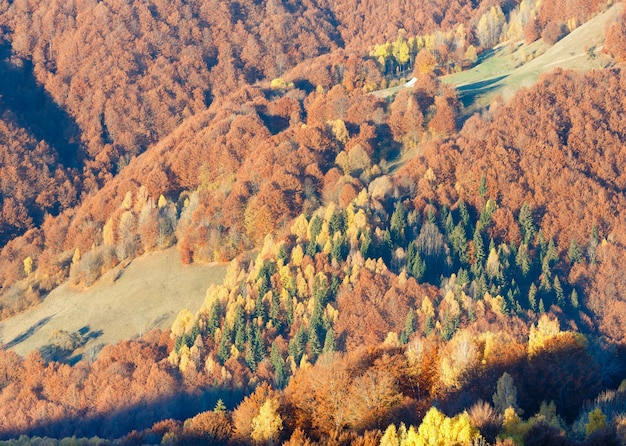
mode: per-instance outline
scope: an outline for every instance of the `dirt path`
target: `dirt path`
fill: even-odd
[[[56,289],[37,307],[0,322],[0,334],[5,345],[22,355],[49,344],[51,334],[56,330],[64,330],[70,333],[80,333],[86,341],[83,348],[76,351],[75,355],[95,349],[99,346],[133,338],[155,327],[168,328],[180,310],[186,307],[193,312],[201,307],[208,287],[214,283],[221,283],[227,268],[226,264],[200,265],[182,265],[175,248],[162,252],[152,253],[135,260],[123,270],[118,268],[109,272],[90,288],[82,291],[74,289],[71,285],[65,284]]]

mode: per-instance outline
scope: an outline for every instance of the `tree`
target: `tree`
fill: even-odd
[[[276,387],[281,388],[285,384],[286,380],[285,364],[276,341],[272,343],[270,354],[270,360],[274,369],[274,380]]]
[[[491,7],[489,11],[480,18],[476,31],[478,37],[481,45],[484,48],[491,48],[498,43],[503,30],[503,28],[506,23],[506,18],[500,6],[496,5]]]
[[[535,229],[532,213],[530,207],[528,203],[524,202],[520,210],[518,219],[520,227],[520,232],[522,233],[523,241],[526,245],[531,242],[536,232],[536,227]]]
[[[564,33],[562,25],[553,21],[552,21],[547,24],[542,33],[541,36],[544,42],[549,45],[553,45],[562,38]]]
[[[31,256],[29,256],[25,258],[23,262],[24,268],[24,273],[27,277],[28,276],[32,273],[33,269],[33,260]]]
[[[406,221],[406,210],[404,206],[401,201],[397,201],[395,206],[394,211],[391,217],[390,226],[390,231],[391,239],[394,244],[403,246],[405,241]]]
[[[622,13],[622,15],[616,22],[611,25],[606,34],[605,44],[603,48],[603,51],[614,57],[617,62],[622,63],[626,61],[626,13]]]
[[[406,40],[400,34],[397,39],[393,44],[392,51],[393,56],[399,66],[401,71],[403,71],[406,64],[409,62],[410,58],[409,47]]]
[[[334,333],[332,328],[329,328],[326,333],[324,343],[323,349],[323,353],[331,353],[335,351],[336,347]]]
[[[428,49],[424,48],[417,55],[415,61],[415,68],[414,75],[417,77],[422,75],[426,75],[434,72],[438,64],[437,60],[433,54]]]
[[[497,389],[492,398],[493,400],[495,409],[504,415],[506,409],[511,408],[517,412],[518,414],[522,412],[517,403],[517,389],[514,384],[513,378],[506,372],[497,380]]]
[[[350,418],[351,424],[358,428],[365,428],[378,427],[392,409],[400,404],[401,398],[396,381],[389,370],[372,367],[361,375],[354,378],[350,386],[350,394],[348,403],[351,411]]]
[[[593,432],[607,428],[607,418],[600,407],[596,407],[595,409],[589,412],[588,417],[588,422],[585,426],[585,433],[588,438]]]
[[[456,444],[471,445],[473,440],[479,438],[480,434],[476,428],[472,426],[467,411],[459,414],[452,418],[447,417],[433,406],[426,414],[418,429],[417,438],[414,440],[416,445],[441,446]]]
[[[259,413],[252,421],[252,429],[251,436],[255,441],[269,445],[273,445],[275,440],[277,440],[283,427],[282,419],[278,413],[279,405],[278,401],[274,398],[268,398],[259,409]]]
[[[575,238],[571,240],[567,253],[570,264],[581,263],[583,258],[582,252]]]
[[[531,283],[528,293],[528,298],[529,304],[531,309],[536,312],[538,311],[537,294],[537,288],[535,284]]]
[[[405,328],[401,334],[400,339],[400,344],[406,344],[410,338],[415,331],[415,315],[413,309],[412,308],[407,315],[405,324]]]
[[[480,266],[480,270],[482,270],[482,266],[484,262],[485,258],[484,244],[481,232],[478,227],[474,233],[473,239],[474,255],[476,265]],[[495,248],[494,251],[495,253]]]
[[[523,276],[526,277],[530,271],[531,267],[531,261],[530,256],[528,250],[528,246],[526,243],[522,243],[519,247],[516,256],[515,260],[517,265],[522,273]]]
[[[435,101],[436,111],[428,126],[431,131],[435,134],[445,136],[450,134],[456,129],[457,111],[452,99],[441,96],[436,96]]]

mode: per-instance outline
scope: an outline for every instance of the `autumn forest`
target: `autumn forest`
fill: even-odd
[[[174,249],[181,264],[228,264],[222,283],[207,286],[202,308],[179,308],[173,324],[74,358],[80,335],[61,330],[47,347],[20,356],[0,331],[0,444],[391,445],[626,445],[626,133],[626,6],[598,0],[429,0],[421,2],[358,0],[70,0],[0,0],[0,322],[41,306],[51,292],[65,283],[80,291],[98,285],[106,274],[149,254]],[[530,85],[512,85],[485,106],[478,102],[493,80],[506,83],[506,75],[493,69],[476,95],[450,77],[523,54],[521,66],[588,28],[590,20],[609,11],[618,11],[601,31],[603,46],[577,49],[594,69],[550,67]]]

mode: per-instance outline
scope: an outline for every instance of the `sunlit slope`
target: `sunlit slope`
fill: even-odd
[[[169,328],[181,308],[200,308],[204,300],[207,288],[213,283],[221,283],[226,270],[226,265],[182,265],[175,248],[162,252],[155,252],[135,260],[123,270],[119,267],[109,272],[88,290],[76,290],[68,282],[54,290],[39,306],[0,323],[0,332],[5,345],[24,355],[32,350],[44,347],[53,342],[53,332],[63,330],[71,334],[80,333],[84,343],[73,353],[77,355],[103,344],[108,344],[135,337],[155,327]]]
[[[531,86],[540,75],[555,68],[585,70],[604,68],[610,64],[610,59],[601,53],[607,25],[617,18],[624,5],[619,3],[580,26],[550,48],[541,39],[529,45],[521,44],[513,45],[509,43],[501,45],[484,56],[482,62],[470,70],[444,77],[442,81],[455,85],[459,91],[462,102],[470,112],[488,105],[498,95],[508,98],[521,88]]]

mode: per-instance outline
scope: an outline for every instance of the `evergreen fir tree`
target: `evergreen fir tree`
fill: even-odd
[[[576,239],[572,239],[569,246],[567,254],[570,264],[581,263],[583,258],[582,253]]]
[[[344,209],[334,213],[331,218],[329,222],[329,232],[332,237],[336,232],[344,233],[346,229],[346,213]]]
[[[289,295],[287,298],[286,303],[286,320],[289,328],[293,325],[294,317],[293,296]]]
[[[482,267],[484,264],[485,257],[484,244],[482,236],[481,231],[477,228],[474,233],[473,239],[474,251],[475,258],[477,263]]]
[[[469,211],[464,201],[460,199],[458,206],[459,214],[463,223],[463,224],[466,228],[469,224],[470,220],[470,216]]]
[[[286,375],[285,371],[284,362],[279,349],[275,341],[271,344],[270,357],[270,361],[274,369],[274,382],[277,388],[282,388],[286,381]]]
[[[524,244],[527,244],[531,242],[536,232],[536,228],[535,227],[531,210],[528,204],[524,202],[521,207],[518,219],[519,224]]]
[[[391,217],[390,226],[390,233],[391,241],[396,245],[404,246],[406,234],[406,210],[404,206],[401,201],[397,201],[395,205],[394,211]]]
[[[468,272],[464,268],[460,268],[457,274],[457,279],[456,281],[459,286],[463,287],[468,284],[470,280]]]
[[[219,301],[220,300],[215,300],[211,307],[207,321],[206,328],[207,326],[207,331],[210,335],[214,335],[216,331],[220,325],[221,307]]]
[[[403,332],[402,332],[399,340],[402,345],[406,344],[415,330],[415,320],[414,311],[410,308],[405,322],[405,327]]]
[[[455,225],[454,226],[454,222],[451,211],[447,216],[445,220],[444,225],[445,232],[447,237],[450,237],[450,235],[454,229]]]
[[[479,187],[478,190],[479,196],[483,198],[486,196],[487,192],[486,176],[484,175],[482,175],[480,181]]]
[[[323,346],[322,344],[324,325],[322,318],[323,314],[322,304],[317,300],[316,300],[314,309],[309,322],[308,335],[309,350],[311,354],[311,358],[313,359],[317,358],[322,351]]]
[[[292,338],[289,343],[288,351],[290,355],[296,364],[299,363],[304,353],[307,340],[306,332],[303,326],[301,326],[296,333]]]
[[[256,371],[256,366],[257,364],[255,356],[254,348],[251,341],[247,341],[245,345],[245,351],[244,360],[246,364],[247,364],[251,371]]]
[[[252,346],[254,350],[254,356],[256,361],[259,362],[265,358],[266,354],[265,344],[263,338],[259,325],[255,322],[253,329],[253,333]]]
[[[574,309],[578,309],[579,307],[579,301],[578,294],[576,290],[577,289],[573,289],[570,295],[570,301],[571,305]]]
[[[538,312],[538,307],[536,295],[537,295],[537,288],[534,283],[531,283],[528,293],[528,299],[530,307],[534,312]]]
[[[280,318],[280,299],[278,293],[272,292],[269,314],[269,318],[275,328],[280,331],[281,325],[282,327],[282,322]]]
[[[218,348],[217,355],[219,362],[223,365],[230,356],[231,338],[230,330],[225,326],[220,341]]]
[[[467,242],[465,230],[461,224],[458,224],[454,229],[450,236],[450,243],[454,254],[458,259],[461,264],[466,265],[468,264],[469,259],[467,251]]]
[[[263,300],[263,296],[259,295],[255,302],[255,316],[264,322],[267,322],[265,306]]]
[[[564,292],[559,279],[558,276],[555,275],[553,284],[553,288],[555,293],[557,305],[563,309],[564,307],[565,301]]]
[[[246,325],[243,310],[241,306],[237,306],[237,307],[233,324],[233,328],[235,335],[235,345],[238,350],[242,352],[246,339],[245,333]]]
[[[531,262],[528,251],[528,247],[526,243],[522,243],[519,248],[517,252],[516,259],[516,263],[520,270],[523,276],[526,277],[530,270],[531,266]]]

